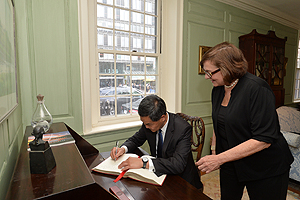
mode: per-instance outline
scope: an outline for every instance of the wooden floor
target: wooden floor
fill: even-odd
[[[291,191],[296,193],[300,195],[300,182],[290,179],[288,189]]]

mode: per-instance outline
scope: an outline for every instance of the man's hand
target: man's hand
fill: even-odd
[[[143,162],[141,158],[131,157],[129,157],[129,158],[121,163],[118,167],[120,169],[122,170],[120,171],[124,171],[130,169],[135,169],[142,168],[143,164]]]
[[[125,153],[125,149],[121,147],[122,148],[120,148],[115,147],[111,150],[110,154],[111,158],[115,160],[116,158],[116,160]],[[117,148],[117,155],[116,152],[116,148]]]

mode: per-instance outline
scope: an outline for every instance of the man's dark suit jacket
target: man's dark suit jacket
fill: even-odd
[[[198,174],[197,169],[193,160],[191,150],[191,140],[192,128],[190,124],[185,121],[180,117],[172,113],[168,113],[169,121],[164,140],[162,152],[162,158],[152,159],[154,166],[156,170],[156,174],[176,174],[180,176],[198,189],[203,187]],[[156,157],[156,133],[154,133],[150,130],[146,128],[144,124],[143,124],[139,131],[135,133],[132,137],[125,141],[124,145],[128,148],[128,152],[132,152],[138,147],[144,144],[145,141],[147,140],[150,147],[151,156]]]

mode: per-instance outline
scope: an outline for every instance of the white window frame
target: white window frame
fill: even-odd
[[[298,49],[297,54],[296,58],[297,56],[295,71],[294,87],[293,100],[294,103],[296,103],[300,102],[300,98],[295,98],[296,91],[299,90],[298,92],[300,93],[300,89],[296,89],[296,84],[298,79],[299,82],[300,80],[300,76],[297,80],[297,73],[298,71],[300,74],[300,68],[297,68],[297,66],[300,66],[300,57],[298,57],[300,54],[300,38],[299,36],[298,45]]]
[[[123,118],[117,117],[113,120],[111,118],[107,121],[101,118],[100,123],[98,120],[99,114],[98,105],[97,107],[99,96],[97,72],[97,66],[98,58],[95,49],[97,46],[95,30],[96,1],[88,0],[78,0],[79,43],[80,53],[81,84],[82,96],[82,108],[83,130],[84,134],[88,134],[97,133],[121,129],[133,127],[142,125],[138,115]],[[162,18],[161,31],[161,54],[158,63],[159,74],[158,83],[157,94],[163,98],[166,102],[168,111],[173,112],[180,112],[181,110],[182,66],[182,59],[183,9],[183,0],[162,0]],[[110,122],[115,120],[115,124]]]

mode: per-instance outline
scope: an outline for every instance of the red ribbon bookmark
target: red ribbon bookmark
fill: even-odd
[[[112,182],[116,182],[115,183],[121,179],[127,171],[127,170],[123,171],[119,174],[119,176]]]
[[[126,170],[121,172],[119,175],[113,182],[115,182],[115,183],[121,179],[128,170],[129,169]],[[140,158],[140,156],[137,157]]]

